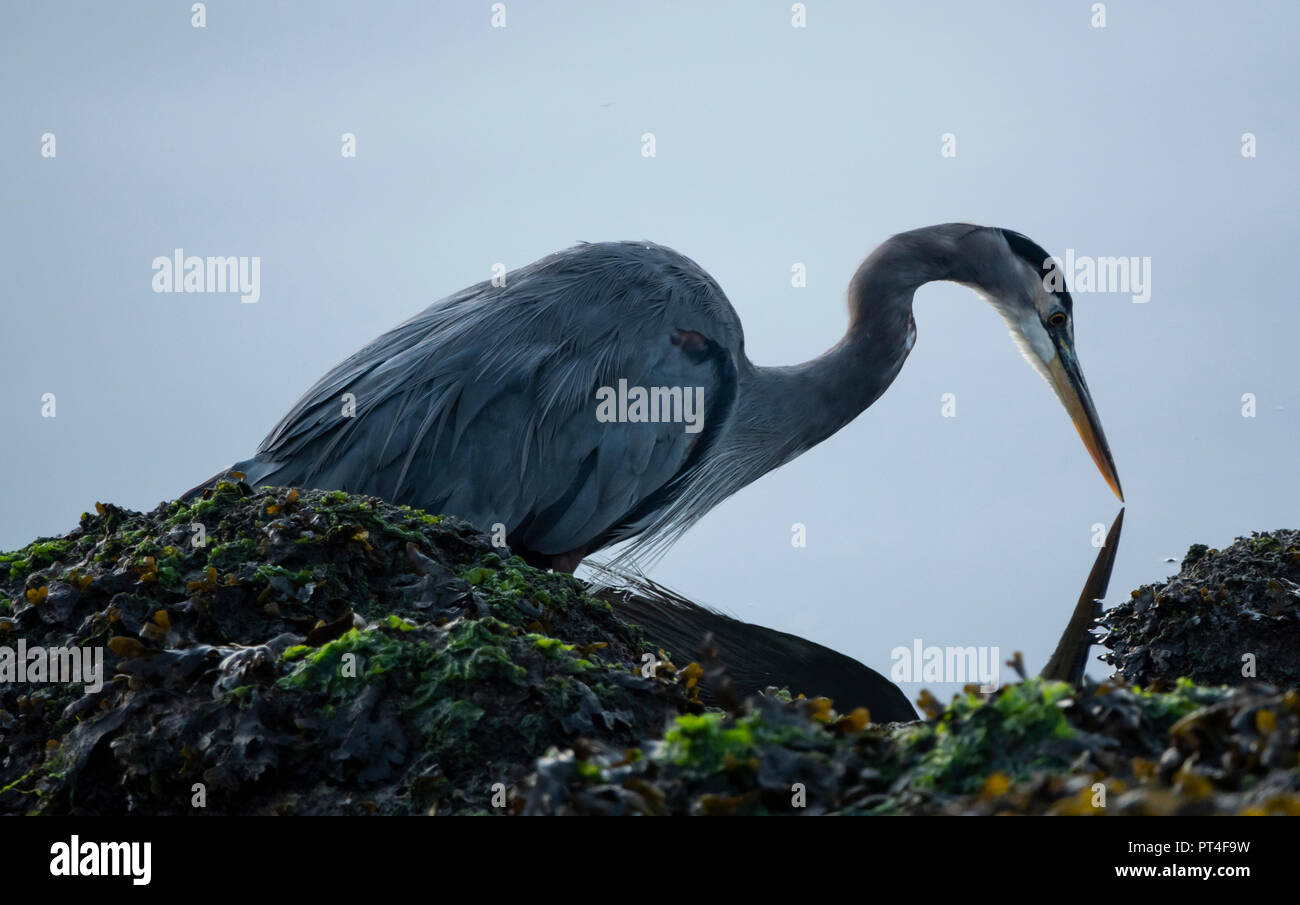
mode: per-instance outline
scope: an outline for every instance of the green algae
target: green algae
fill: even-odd
[[[1068,762],[1064,755],[1044,750],[1044,742],[1074,738],[1076,734],[1060,704],[1074,693],[1068,684],[1031,679],[1008,687],[991,700],[970,692],[957,695],[937,720],[902,734],[912,750],[923,750],[914,765],[909,765],[910,785],[954,792],[975,792],[990,773],[1000,772],[1022,781],[1036,770],[1066,767]]]
[[[709,674],[667,667],[651,678],[639,674],[646,637],[573,576],[537,571],[465,523],[364,497],[222,483],[192,504],[167,504],[146,515],[102,504],[71,533],[0,556],[0,630],[33,643],[89,642],[106,646],[106,665],[119,676],[93,697],[72,686],[0,691],[0,813],[190,813],[190,784],[203,780],[221,813],[838,813],[1039,813],[1074,804],[1079,783],[1104,780],[1151,792],[1143,807],[1237,810],[1289,807],[1300,697],[1259,687],[1230,689],[1181,682],[1084,687],[1030,680],[987,695],[964,693],[923,722],[887,728],[783,690],[721,710],[702,707],[685,685]],[[1257,568],[1291,568],[1291,546],[1256,541],[1247,549]],[[1218,551],[1188,552],[1196,568],[1216,567]],[[1216,789],[1212,800],[1192,794],[1188,774]],[[25,592],[42,588],[59,604],[33,604]],[[207,545],[193,545],[190,525],[203,522]],[[1219,776],[1210,768],[1227,757],[1238,772]],[[494,804],[500,786],[508,790],[506,807]]]
[[[711,774],[722,770],[729,758],[739,761],[748,759],[755,752],[756,740],[752,725],[754,716],[731,722],[724,713],[709,712],[697,715],[688,714],[677,717],[664,734],[662,746],[656,756],[699,774]]]
[[[0,573],[7,572],[9,581],[22,579],[31,572],[50,565],[66,556],[73,548],[71,541],[55,538],[36,541],[19,550],[0,554]]]
[[[1179,678],[1170,691],[1160,691],[1133,686],[1130,690],[1138,702],[1145,716],[1161,728],[1165,728],[1204,707],[1225,701],[1231,697],[1231,689],[1226,686],[1200,686],[1186,678]]]

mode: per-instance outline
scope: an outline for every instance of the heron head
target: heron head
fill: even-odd
[[[1048,382],[1067,411],[1091,457],[1111,489],[1122,502],[1123,497],[1114,462],[1096,410],[1075,353],[1072,302],[1057,263],[1044,249],[1022,234],[1007,229],[989,228],[972,232],[960,242],[968,253],[961,256],[971,270],[960,279],[989,301],[1007,321],[1012,337],[1025,358]]]

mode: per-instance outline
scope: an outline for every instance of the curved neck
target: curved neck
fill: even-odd
[[[884,242],[862,262],[848,290],[850,321],[846,335],[826,353],[802,364],[785,367],[750,367],[742,374],[734,437],[743,442],[754,469],[763,469],[748,481],[798,455],[835,433],[878,399],[895,379],[915,341],[915,323],[912,316],[913,295],[919,286],[935,280],[965,280],[955,250],[956,241],[973,227],[965,224],[948,224],[899,234]]]
[[[947,224],[896,235],[881,245],[861,264],[849,288],[850,325],[844,337],[826,353],[802,364],[785,367],[757,367],[740,352],[737,363],[738,396],[726,429],[677,492],[673,501],[644,531],[633,550],[658,549],[727,497],[827,438],[871,405],[893,383],[916,338],[911,309],[914,292],[921,284],[939,279],[973,283],[970,254],[957,255],[959,241],[977,228],[967,224]]]

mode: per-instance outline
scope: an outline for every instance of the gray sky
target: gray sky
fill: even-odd
[[[7,427],[0,478],[0,548],[68,530],[99,499],[145,510],[253,451],[262,437],[318,375],[378,334],[448,293],[582,240],[651,238],[691,256],[716,277],[743,318],[749,355],[758,364],[795,364],[832,346],[846,326],[844,288],[861,258],[892,232],[955,219],[1019,229],[1056,254],[1151,258],[1151,298],[1075,292],[1076,341],[1130,505],[1110,600],[1169,573],[1191,542],[1223,546],[1239,533],[1297,525],[1300,312],[1291,278],[1300,202],[1296,4],[1107,3],[1106,28],[1092,28],[1090,3],[808,3],[807,28],[792,28],[790,3],[506,3],[506,28],[491,28],[491,3],[209,3],[206,28],[191,27],[189,4],[8,4],[0,16],[0,298],[0,416]],[[692,598],[838,648],[887,674],[895,645],[996,645],[1045,664],[1093,559],[1092,528],[1119,510],[1048,387],[1017,354],[998,315],[964,288],[932,283],[916,295],[917,344],[894,387],[863,416],[816,449],[733,497],[687,534],[650,574]],[[260,256],[261,300],[250,305],[229,294],[154,294],[151,261],[180,247],[188,254]],[[956,394],[957,418],[941,418],[941,394]],[[342,133],[356,134],[357,158],[340,156]],[[791,287],[793,263],[807,265],[807,288]],[[794,522],[807,525],[807,548],[791,547]],[[44,393],[57,394],[57,418],[41,417]],[[1242,418],[1242,394],[1256,394],[1257,417]],[[657,157],[641,156],[644,132],[655,133]],[[940,155],[943,133],[956,135],[956,157]],[[45,132],[55,133],[57,157],[41,156]],[[1257,157],[1242,156],[1244,132],[1256,135]]]

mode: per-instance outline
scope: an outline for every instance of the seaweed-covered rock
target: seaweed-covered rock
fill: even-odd
[[[640,629],[574,577],[534,570],[463,522],[344,493],[261,488],[225,482],[192,503],[167,503],[144,515],[101,504],[71,532],[0,556],[0,813],[71,814],[293,813],[438,814],[1300,813],[1300,694],[1258,683],[1235,689],[1201,687],[1187,680],[1156,689],[1027,680],[984,696],[972,687],[945,707],[923,693],[924,720],[880,725],[862,707],[839,713],[831,700],[773,688],[741,700],[729,693],[725,659],[705,643],[703,663],[677,664]],[[89,673],[56,676],[51,649],[102,656],[101,684]],[[720,708],[702,704],[701,685],[712,687]]]
[[[71,533],[0,557],[0,646],[99,651],[106,675],[100,689],[88,682],[0,681],[0,812],[72,813],[185,813],[200,803],[210,812],[470,812],[491,810],[494,786],[513,788],[546,748],[586,737],[626,745],[659,731],[666,716],[697,710],[669,663],[652,678],[639,673],[647,642],[571,576],[537,572],[465,523],[342,493],[262,489],[224,482],[192,505],[172,502],[144,515],[101,504]]]
[[[527,812],[542,814],[979,814],[1152,815],[1232,813],[1300,815],[1300,772],[1297,768],[1300,694],[1269,689],[1205,689],[1184,681],[1167,693],[1088,683],[1082,689],[1032,678],[984,697],[972,687],[944,709],[933,703],[931,719],[908,724],[874,725],[858,714],[836,717],[826,699],[786,701],[781,696],[750,698],[737,714],[708,713],[678,717],[644,753],[585,743],[542,759],[530,781]]]
[[[1145,686],[1185,677],[1203,685],[1239,685],[1262,681],[1283,689],[1300,687],[1300,531],[1281,530],[1238,539],[1223,551],[1192,545],[1177,575],[1162,584],[1148,584],[1133,592],[1132,598],[1106,612],[1099,622],[1107,632],[1101,642],[1108,650],[1101,658],[1115,667],[1116,674],[1128,682]]]

